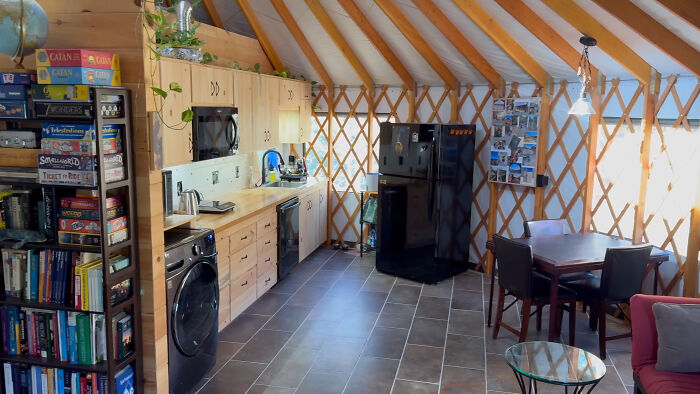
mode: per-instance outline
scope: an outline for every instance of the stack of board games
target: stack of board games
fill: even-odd
[[[102,233],[101,218],[99,199],[90,197],[62,197],[60,200],[58,218],[58,244],[79,245],[100,245]],[[128,239],[127,218],[125,214],[121,198],[118,196],[106,197],[104,209],[107,231],[108,245],[114,245]]]
[[[86,313],[61,310],[50,310],[12,306],[5,306],[0,308],[0,316],[3,338],[3,349],[6,354],[38,357],[78,365],[95,365],[105,361],[107,356],[106,328],[104,315],[97,313]]]
[[[32,86],[31,94],[33,102],[35,115],[39,118],[92,118],[98,109],[105,118],[122,116],[123,112],[122,104],[118,96],[103,95],[99,98],[100,108],[93,108],[90,95],[89,86],[121,86],[119,55],[110,53],[81,49],[38,49],[36,53],[38,85]]]
[[[104,125],[102,129],[102,147],[104,158],[103,163],[98,163],[97,152],[97,145],[98,137],[94,124],[73,124],[43,123],[42,128],[41,153],[38,158],[39,176],[40,183],[58,185],[85,186],[96,186],[98,182],[97,172],[99,164],[104,166],[104,176],[107,183],[123,180],[126,174],[121,138],[121,130],[119,125]]]
[[[108,378],[105,374],[93,372],[81,372],[49,367],[31,366],[24,364],[7,362],[3,364],[5,394],[22,394],[26,393],[35,394],[79,394],[83,393],[100,394],[106,394],[108,390]],[[131,370],[131,379],[133,382],[133,370]],[[125,378],[128,374],[123,373]],[[123,394],[124,390],[118,393]]]
[[[14,71],[0,71],[0,118],[17,118],[22,119],[27,118],[27,86],[37,82],[37,73],[26,71]]]

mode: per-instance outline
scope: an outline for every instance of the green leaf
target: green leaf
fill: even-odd
[[[169,90],[181,93],[182,91],[182,89],[179,83],[177,82],[170,82],[169,86]]]
[[[152,86],[151,88],[154,93],[159,95],[160,96],[164,99],[167,98],[168,94],[167,92],[159,88],[155,87]]]
[[[188,108],[188,109],[182,112],[182,114],[181,118],[183,122],[191,122],[193,118],[193,112],[191,108]]]
[[[280,75],[280,76],[284,78],[288,78],[289,76],[287,72],[288,71],[284,71],[278,75]]]
[[[273,70],[272,73],[272,75],[279,76],[280,74],[277,70]]]
[[[260,73],[260,63],[256,63],[254,66],[254,70],[258,73]]]
[[[318,82],[314,80],[312,80],[311,83],[312,86],[318,84]]]

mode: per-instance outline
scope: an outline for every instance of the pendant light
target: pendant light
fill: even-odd
[[[595,112],[592,106],[588,90],[591,80],[591,68],[588,53],[588,48],[597,44],[597,40],[588,36],[582,36],[579,41],[584,46],[581,57],[579,61],[578,71],[578,75],[581,85],[581,90],[578,98],[571,107],[568,113],[570,115],[577,115],[577,116],[593,114]]]

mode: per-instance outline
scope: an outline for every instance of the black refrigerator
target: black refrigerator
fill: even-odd
[[[469,257],[472,191],[475,145],[475,126],[403,123],[381,123],[380,128],[378,206],[376,267],[379,271],[420,282],[433,284],[469,269]]]

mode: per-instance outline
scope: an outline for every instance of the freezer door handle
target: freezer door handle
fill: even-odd
[[[434,164],[436,153],[437,140],[434,136],[432,141],[431,146],[430,156],[428,166],[428,186],[429,190],[428,192],[427,207],[428,219],[432,221],[433,212],[435,188],[435,166]]]

